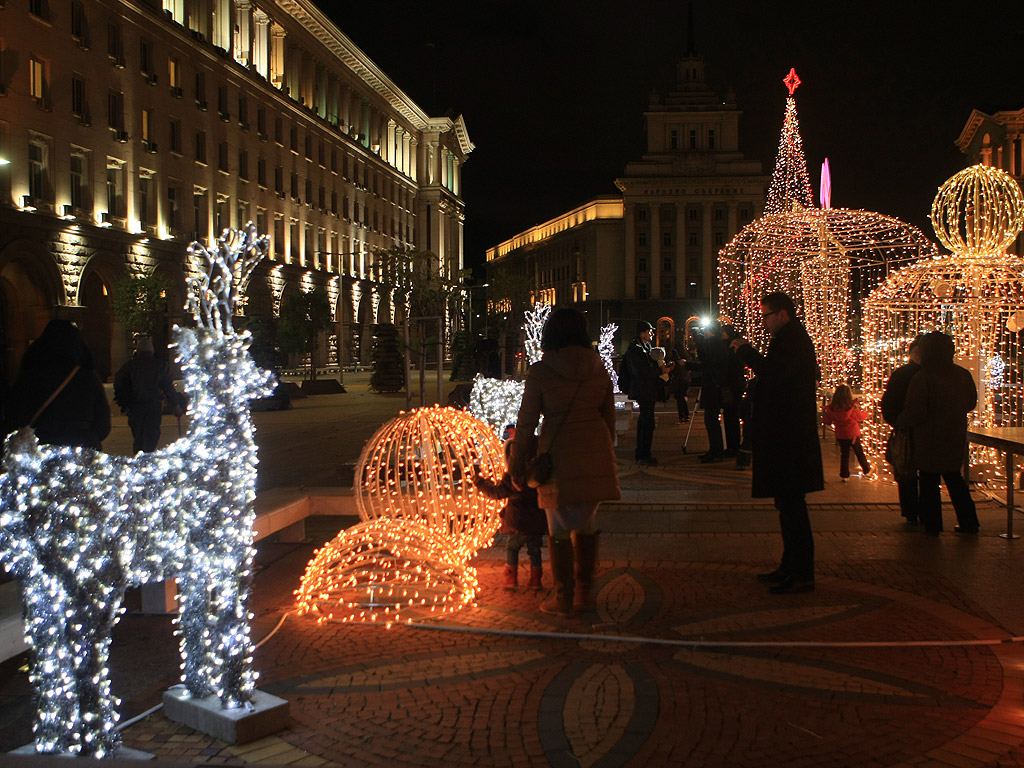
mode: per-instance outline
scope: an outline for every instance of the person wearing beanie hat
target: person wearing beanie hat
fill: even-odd
[[[658,389],[658,382],[663,370],[650,356],[651,342],[655,329],[650,322],[641,320],[636,324],[635,335],[625,354],[624,362],[628,372],[628,385],[626,394],[637,403],[638,411],[635,456],[636,463],[642,466],[655,466],[659,463],[651,454],[651,449],[655,425],[654,410]],[[671,371],[672,365],[665,369]]]

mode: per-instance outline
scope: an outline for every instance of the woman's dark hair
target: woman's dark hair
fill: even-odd
[[[553,351],[572,346],[591,347],[591,340],[588,333],[586,318],[578,311],[572,308],[564,308],[553,311],[546,322],[542,333],[541,344],[541,349],[545,351]]]
[[[62,319],[54,319],[49,322],[41,334],[26,350],[22,359],[22,368],[44,368],[51,367],[69,370],[77,365],[85,369],[91,369],[93,365],[93,358],[78,328],[72,322]]]
[[[923,338],[919,346],[921,354],[921,365],[929,368],[941,367],[953,365],[955,350],[955,344],[952,337],[944,333],[936,331],[926,334]]]

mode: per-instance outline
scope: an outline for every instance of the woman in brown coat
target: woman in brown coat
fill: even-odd
[[[920,344],[922,369],[913,376],[908,387],[904,407],[898,418],[898,426],[911,429],[914,466],[919,470],[920,481],[919,514],[927,534],[937,536],[943,529],[941,515],[940,477],[945,483],[958,520],[957,532],[976,533],[979,527],[975,504],[960,470],[965,458],[967,443],[967,415],[977,405],[977,390],[971,372],[953,362],[955,347],[952,337],[938,331],[924,335]]]
[[[584,318],[577,310],[567,308],[554,311],[545,325],[541,342],[543,358],[529,368],[513,446],[513,462],[524,462],[526,443],[543,414],[544,420],[538,442],[538,453],[550,452],[554,468],[550,478],[537,487],[539,503],[548,517],[550,562],[555,584],[553,595],[539,606],[543,612],[567,615],[575,608],[588,609],[592,599],[591,590],[597,554],[596,509],[600,501],[620,499],[614,448],[615,420],[612,382],[591,343]]]

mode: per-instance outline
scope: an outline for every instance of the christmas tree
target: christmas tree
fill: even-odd
[[[794,92],[801,82],[792,67],[789,74],[784,81],[790,91],[786,101],[785,115],[775,167],[764,211],[765,215],[789,211],[795,207],[804,208],[812,208],[812,193],[799,129]]]

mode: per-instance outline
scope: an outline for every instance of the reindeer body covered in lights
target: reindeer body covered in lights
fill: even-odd
[[[192,415],[186,435],[164,449],[127,458],[88,449],[41,445],[30,428],[9,435],[0,470],[0,559],[21,582],[26,614],[26,635],[35,655],[31,679],[38,693],[35,751],[99,757],[113,755],[120,742],[107,665],[112,630],[119,617],[125,589],[148,582],[177,579],[180,590],[178,628],[184,685],[193,697],[217,695],[225,708],[245,706],[252,697],[255,677],[246,602],[250,588],[257,456],[248,406],[251,399],[271,394],[272,374],[257,368],[248,352],[250,335],[234,333],[230,322],[241,289],[268,247],[251,222],[245,230],[227,230],[212,252],[195,242],[188,251],[199,267],[205,261],[209,272],[191,282],[189,305],[198,327],[172,330]]]

